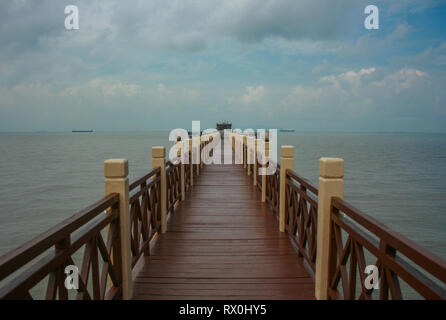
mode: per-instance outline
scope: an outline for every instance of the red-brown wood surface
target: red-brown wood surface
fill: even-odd
[[[261,200],[261,195],[258,189],[252,186],[252,181],[246,174],[246,170],[238,165],[209,165],[204,168],[195,180],[191,191],[186,194],[186,200],[179,205],[168,224],[168,232],[157,239],[150,256],[143,257],[134,275],[134,299],[314,299],[314,281],[306,270],[286,234],[278,232],[278,223],[273,213]]]

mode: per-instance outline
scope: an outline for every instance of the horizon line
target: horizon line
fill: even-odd
[[[364,131],[358,130],[300,130],[290,128],[289,130],[296,130],[292,132],[283,133],[283,134],[298,133],[360,133],[399,134],[415,134],[413,133],[422,134],[446,134],[446,131],[390,131],[366,130]],[[23,130],[19,130],[15,131],[0,131],[0,134],[45,134],[68,133],[78,133],[71,130],[31,130],[27,131]],[[169,132],[175,128],[170,129],[164,129],[142,130],[94,130],[91,132],[84,132],[87,133],[139,133],[162,132]],[[259,129],[266,129],[264,130],[273,129],[282,130],[282,128],[253,128],[254,130]]]

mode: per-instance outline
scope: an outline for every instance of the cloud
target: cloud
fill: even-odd
[[[442,70],[446,63],[446,42],[434,43],[436,44],[431,45],[418,54],[417,54],[399,59],[401,64],[410,65],[413,67],[425,68],[429,67],[437,71]]]
[[[93,79],[88,85],[95,89],[100,89],[102,93],[105,97],[112,97],[121,94],[128,97],[133,96],[139,93],[141,89],[140,85],[132,84],[126,84],[119,81],[109,82],[105,82],[101,79]]]
[[[105,45],[109,42],[131,43],[138,46],[179,51],[195,51],[205,49],[213,39],[229,37],[244,42],[259,42],[271,37],[290,39],[327,39],[335,37],[345,30],[344,23],[355,0],[339,0],[335,6],[328,0],[315,1],[311,0],[267,0],[260,3],[256,0],[230,1],[209,0],[205,1],[189,0],[175,0],[167,1],[161,0],[141,1],[137,0],[126,2],[115,0],[98,0],[93,2],[85,0],[80,0],[72,2],[80,8],[80,31],[71,33],[71,43],[78,45]],[[0,6],[0,40],[4,46],[13,45],[19,46],[22,50],[42,45],[48,45],[47,41],[54,43],[52,39],[62,37],[66,39],[68,33],[63,27],[64,16],[63,12],[64,4],[48,0],[37,1],[25,0],[21,1],[4,1]],[[57,45],[63,46],[63,41]]]
[[[404,21],[396,26],[396,28],[385,38],[385,42],[388,44],[393,44],[397,41],[399,41],[408,37],[408,35],[414,31],[414,28],[409,25],[406,21]]]
[[[251,103],[260,101],[264,96],[265,94],[265,90],[264,86],[260,85],[258,86],[250,86],[246,87],[246,91],[247,92],[242,95],[242,101],[246,104],[251,104]]]
[[[220,32],[233,36],[242,41],[252,42],[259,41],[269,37],[279,37],[287,39],[326,39],[336,37],[343,29],[344,23],[350,10],[354,5],[354,1],[344,0],[338,1],[334,7],[332,1],[326,0],[317,1],[307,0],[296,1],[292,0],[270,0],[264,1],[260,4],[254,0],[246,0],[244,1],[230,1],[222,2],[217,18],[217,25]]]
[[[320,79],[320,83],[327,83],[331,84],[334,88],[340,88],[344,82],[351,85],[358,86],[361,84],[361,78],[370,75],[376,71],[375,67],[360,69],[358,72],[351,70],[336,76],[334,75],[325,76]]]
[[[78,84],[72,85],[61,90],[58,94],[63,97],[68,97],[81,96],[87,94],[101,94],[105,98],[109,98],[118,96],[131,97],[135,96],[141,93],[141,86],[136,84],[124,83],[118,80],[96,78],[86,83],[82,84]]]
[[[439,78],[435,80],[425,71],[406,67],[390,73],[378,75],[375,67],[363,68],[357,71],[353,70],[335,75],[322,77],[318,83],[313,85],[298,85],[289,90],[289,94],[278,98],[278,114],[287,114],[289,118],[297,117],[325,119],[349,119],[379,116],[383,118],[387,117],[404,118],[430,114],[445,115],[441,108],[441,92],[445,89]],[[425,107],[420,108],[421,104]]]
[[[81,122],[88,113],[88,120],[97,119],[99,127],[104,113],[122,126],[122,119],[128,117],[130,129],[134,127],[130,122],[137,122],[146,127],[169,127],[174,124],[172,113],[180,121],[195,117],[214,123],[231,113],[242,121],[286,122],[299,121],[274,110],[281,108],[291,115],[315,119],[344,117],[347,127],[353,117],[379,115],[387,119],[389,114],[408,119],[421,110],[428,115],[444,114],[446,45],[438,36],[426,10],[444,1],[395,0],[378,3],[382,17],[381,30],[371,32],[363,27],[365,0],[340,0],[334,5],[332,0],[225,0],[133,0],[129,1],[107,0],[74,0],[69,3],[80,7],[80,30],[73,32],[64,30],[64,3],[51,0],[0,1],[0,125],[9,128],[20,126],[24,118],[34,127],[62,127],[61,117],[65,117],[65,125],[75,120]],[[414,19],[412,15],[424,11],[428,15]],[[38,122],[44,114],[48,122]]]
[[[361,84],[361,77],[369,75],[376,71],[376,68],[372,67],[367,69],[362,69],[357,72],[353,71],[349,71],[340,75],[339,76],[338,78],[343,81],[350,84],[355,85],[357,86]]]
[[[375,57],[381,55],[388,56],[393,49],[400,53],[403,49],[403,47],[407,45],[407,41],[414,30],[406,21],[403,21],[394,26],[390,26],[385,28],[381,28],[378,33],[366,33],[356,38],[352,44],[349,43],[343,46],[341,51],[342,55],[355,57],[359,56],[364,57]]]
[[[393,90],[394,92],[399,93],[402,91],[410,89],[423,84],[428,76],[428,73],[415,69],[408,68],[404,68],[400,70],[387,76],[383,80],[373,82],[373,85],[384,88]]]
[[[403,1],[393,1],[389,3],[388,11],[390,14],[401,13],[405,13],[420,14],[424,12],[429,9],[439,6],[446,3],[446,0],[425,0],[421,1],[417,0],[407,0]]]

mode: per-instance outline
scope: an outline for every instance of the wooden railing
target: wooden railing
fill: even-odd
[[[129,202],[130,206],[131,225],[130,229],[132,258],[132,269],[142,254],[146,256],[150,255],[150,242],[158,231],[160,231],[161,221],[161,201],[160,197],[161,193],[161,168],[157,167],[149,173],[131,184],[129,190],[131,194]]]
[[[199,164],[193,164],[193,171],[194,177],[197,177],[198,176],[199,168]]]
[[[321,158],[320,167],[320,185],[324,186],[324,198],[319,197],[319,190],[310,182],[291,169],[294,165],[285,169],[284,182],[285,188],[284,229],[299,254],[307,264],[316,279],[316,297],[326,299],[404,299],[405,290],[410,288],[420,296],[429,299],[446,299],[446,262],[352,206],[336,195],[343,194],[343,159]],[[266,202],[273,213],[279,220],[280,201],[281,169],[278,163],[276,172],[263,179],[248,166],[247,173],[257,174],[257,184],[261,184],[258,190],[266,189]],[[370,288],[367,268],[374,266],[378,272],[379,290]],[[238,135],[232,139],[235,150],[235,143],[243,143],[243,163],[246,163],[246,158],[249,151],[243,136]],[[317,269],[317,250],[326,251],[320,254],[323,260],[318,262],[324,267]],[[328,239],[328,247],[320,247],[323,243],[318,244],[321,239]],[[328,207],[328,220],[321,220],[326,213]],[[321,229],[324,237],[317,236]],[[258,163],[258,168],[263,167]],[[323,221],[324,225],[319,226]]]
[[[185,197],[184,192],[192,187],[192,177],[199,174],[199,164],[192,165],[191,152],[189,151],[189,164],[173,164],[165,159],[165,149],[161,147],[152,147],[152,162],[153,168],[150,172],[129,185],[127,177],[128,171],[128,161],[123,159],[107,160],[104,165],[106,197],[98,202],[59,224],[16,249],[0,257],[0,281],[6,284],[0,288],[0,299],[121,299],[130,299],[132,295],[131,270],[135,266],[142,255],[149,256],[151,243],[156,234],[163,233],[162,227],[167,221],[167,215],[172,214],[177,204]],[[66,266],[78,270],[79,288],[70,291],[66,286]],[[210,142],[201,142],[200,148]],[[36,291],[36,297],[32,295],[31,290]],[[78,262],[78,256],[84,257]]]
[[[167,198],[167,213],[169,214],[173,213],[174,209],[176,203],[181,200],[181,184],[180,186],[181,178],[180,176],[181,172],[180,163],[173,164],[169,161],[167,165],[166,172],[166,176]]]
[[[190,173],[189,175],[191,168],[190,169],[191,163],[191,155],[190,150],[188,154],[189,162],[185,164],[184,163],[185,177],[185,190],[187,191],[191,188],[191,184]]]
[[[119,194],[111,194],[110,195],[75,215],[0,258],[0,280],[4,279],[18,270],[19,274],[10,282],[0,289],[0,299],[34,299],[30,291],[47,279],[45,299],[69,299],[69,293],[65,285],[65,268],[70,265],[79,268],[79,287],[74,298],[81,299],[114,299],[120,297],[122,285],[122,270],[119,211]],[[73,256],[83,250],[83,260],[77,264]],[[27,266],[29,262],[33,262],[31,266]]]
[[[280,164],[276,163],[276,169],[274,173],[266,176],[266,201],[276,218],[279,219],[279,202],[280,180]],[[269,161],[267,165],[269,165]]]
[[[331,203],[332,236],[330,242],[330,253],[331,259],[330,263],[329,298],[334,299],[368,299],[377,298],[381,300],[394,299],[403,299],[403,291],[401,287],[400,279],[426,299],[446,299],[446,262],[429,252],[403,236],[393,231],[371,217],[363,213],[338,197],[333,197]],[[370,286],[366,287],[366,275],[364,271],[367,265],[375,265],[379,273],[379,290],[375,290]],[[366,257],[364,250],[368,253]]]
[[[286,172],[286,184],[285,229],[289,236],[292,242],[294,242],[298,249],[299,255],[302,256],[309,265],[314,273],[315,271],[316,254],[317,242],[317,200],[318,190],[310,182],[293,171],[288,169]]]
[[[260,193],[262,193],[262,174],[261,176],[260,171],[264,168],[261,164],[257,162],[258,163],[257,170],[256,169],[254,173],[256,176],[256,186]]]

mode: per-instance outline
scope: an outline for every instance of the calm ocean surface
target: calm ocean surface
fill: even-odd
[[[318,176],[318,159],[323,156],[345,158],[345,200],[446,260],[446,134],[402,134],[280,133],[279,145],[289,144],[295,146],[295,168],[298,173],[316,184]],[[168,132],[150,132],[146,133],[104,133],[82,134],[63,133],[59,134],[0,134],[0,255],[5,253],[101,198],[104,192],[103,161],[109,158],[128,158],[131,181],[148,172],[151,167],[151,146],[158,145],[169,147]]]

